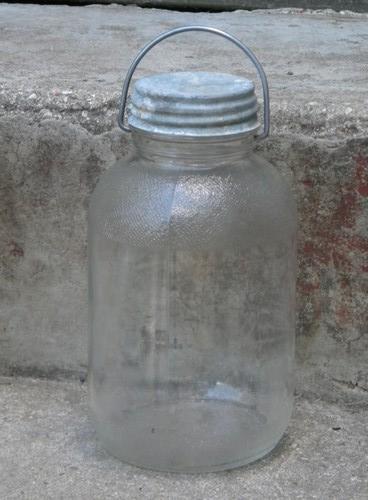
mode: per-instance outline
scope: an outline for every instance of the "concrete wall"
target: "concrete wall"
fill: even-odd
[[[368,391],[367,359],[368,221],[368,127],[367,104],[368,17],[278,12],[195,14],[114,6],[93,6],[86,8],[2,5],[0,9],[0,43],[2,47],[0,91],[0,196],[1,295],[0,372],[52,376],[75,376],[86,371],[87,337],[86,213],[89,196],[101,173],[131,150],[130,138],[116,127],[116,112],[122,78],[137,50],[159,32],[174,26],[196,22],[226,29],[249,44],[264,64],[271,87],[272,134],[260,149],[293,185],[299,212],[299,256],[297,349],[299,390],[328,397],[360,400]],[[138,75],[181,68],[231,72],[254,78],[254,72],[235,48],[220,39],[199,34],[180,36],[155,49],[138,70]]]

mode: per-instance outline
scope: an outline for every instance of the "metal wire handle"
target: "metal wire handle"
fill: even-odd
[[[121,129],[127,132],[131,132],[130,128],[124,124],[124,119],[127,103],[127,99],[130,82],[134,72],[141,59],[156,45],[160,42],[174,35],[190,31],[197,31],[213,33],[231,41],[247,55],[255,66],[262,83],[263,91],[264,121],[263,128],[263,132],[256,137],[259,139],[264,139],[268,136],[270,127],[270,118],[269,91],[267,78],[262,66],[253,52],[239,40],[228,33],[216,28],[201,26],[182,26],[162,33],[142,48],[133,61],[128,71],[123,85],[118,117],[118,123]]]

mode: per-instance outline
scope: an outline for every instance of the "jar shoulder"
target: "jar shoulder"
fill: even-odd
[[[296,210],[290,187],[274,166],[262,158],[251,153],[245,162],[226,165],[212,169],[190,170],[176,168],[164,169],[133,157],[118,163],[102,176],[91,198],[90,205],[90,219],[95,228],[109,227],[110,235],[116,239],[124,238],[132,243],[137,236],[146,244],[150,241],[179,240],[183,243],[195,240],[208,242],[220,238],[231,241],[248,238],[258,239],[267,233],[269,239],[275,231],[281,237],[287,237],[295,230]]]
[[[169,188],[175,187],[177,189],[184,185],[194,190],[200,186],[211,186],[214,190],[213,195],[234,193],[240,195],[237,204],[242,200],[245,205],[250,197],[255,198],[270,195],[276,198],[282,204],[289,203],[291,208],[296,208],[290,185],[271,162],[252,152],[246,160],[242,163],[234,165],[228,164],[221,168],[197,170],[193,169],[161,169],[140,158],[134,157],[129,157],[114,164],[107,171],[102,174],[90,199],[90,204],[95,206],[120,204],[121,198],[127,196],[127,201],[133,204],[143,205],[153,198],[158,197]],[[202,196],[201,200],[204,204],[211,199],[211,196]]]

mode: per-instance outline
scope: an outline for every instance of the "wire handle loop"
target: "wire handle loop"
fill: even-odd
[[[226,32],[215,28],[203,26],[182,26],[162,33],[142,48],[133,61],[128,71],[123,85],[118,117],[118,123],[120,128],[127,132],[131,132],[130,128],[124,124],[128,93],[129,88],[132,77],[136,68],[144,56],[156,45],[162,41],[177,34],[193,31],[207,32],[218,35],[232,42],[238,47],[247,55],[254,65],[262,82],[263,92],[264,119],[263,128],[263,132],[256,137],[259,139],[264,139],[269,135],[270,123],[270,116],[269,93],[268,83],[266,75],[262,66],[253,52],[238,39]]]

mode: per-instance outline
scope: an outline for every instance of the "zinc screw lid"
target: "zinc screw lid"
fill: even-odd
[[[190,138],[228,137],[249,134],[255,135],[259,127],[257,116],[258,107],[254,85],[250,80],[231,74],[207,72],[175,72],[158,74],[138,79],[135,83],[128,112],[128,122],[131,129],[144,133]]]

